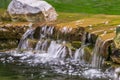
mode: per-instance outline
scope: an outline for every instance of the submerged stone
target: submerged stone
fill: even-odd
[[[20,19],[22,17],[23,17],[28,21],[53,21],[57,19],[57,14],[54,8],[49,4],[45,1],[41,0],[12,0],[10,4],[9,5],[7,10],[13,19],[13,20]]]

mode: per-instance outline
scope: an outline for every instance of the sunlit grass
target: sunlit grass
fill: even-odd
[[[110,22],[110,25],[115,25],[120,24],[120,16],[118,15],[112,15],[115,14],[120,14],[120,4],[119,6],[120,0],[115,0],[117,1],[111,0],[45,0],[47,1],[54,6],[57,11],[58,15],[59,15],[58,18],[57,23],[64,23],[78,20],[86,18],[96,18],[97,21],[97,18],[101,19],[105,19],[110,20],[111,24]],[[0,0],[0,15],[3,15],[6,10],[8,5],[11,0]]]
[[[45,0],[47,1],[55,7],[57,11],[62,12],[78,13],[82,13],[97,14],[112,14],[117,15],[115,14],[119,15],[120,13],[120,4],[119,6],[120,0],[114,0],[116,1],[112,0]]]
[[[0,8],[6,9],[11,0],[0,0]]]

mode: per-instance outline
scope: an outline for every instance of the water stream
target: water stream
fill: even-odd
[[[86,35],[86,33],[83,37],[82,46],[74,51],[66,44],[70,43],[71,42],[67,41],[60,39],[61,40],[52,39],[51,36],[52,36],[54,31],[54,27],[43,26],[40,30],[38,35],[39,37],[39,39],[34,39],[35,28],[30,28],[25,32],[20,41],[18,47],[14,50],[7,51],[4,53],[0,53],[0,59],[1,65],[5,67],[1,67],[6,71],[7,68],[9,68],[9,72],[13,73],[12,77],[14,77],[11,79],[7,79],[10,80],[57,80],[55,79],[62,80],[113,80],[113,71],[106,69],[108,68],[101,67],[103,60],[97,53],[99,52],[100,43],[100,39],[97,39],[94,50],[93,51],[93,56],[91,57],[92,61],[90,63],[85,60],[84,57],[85,54],[84,49],[88,44],[85,43]],[[34,47],[31,47],[29,40],[35,40],[35,42],[36,42]],[[66,33],[69,32],[68,30]],[[16,79],[14,79],[15,76]]]

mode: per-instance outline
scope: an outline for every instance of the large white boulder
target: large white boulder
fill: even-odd
[[[7,10],[10,15],[15,18],[20,18],[18,17],[24,16],[26,20],[27,19],[29,21],[44,21],[42,20],[47,21],[53,21],[57,19],[57,14],[54,8],[49,4],[45,1],[41,0],[12,0],[10,4],[9,5]]]

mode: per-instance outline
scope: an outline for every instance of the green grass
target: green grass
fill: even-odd
[[[0,8],[5,9],[6,9],[11,0],[0,0]]]
[[[115,14],[119,15],[120,13],[120,0],[45,0],[54,6],[58,12],[66,12],[70,13],[68,12],[73,13],[83,13],[98,14],[112,14],[117,15]],[[3,9],[7,8],[8,5],[11,0],[0,0],[0,8],[5,8]]]
[[[120,15],[120,0],[114,0],[116,1],[112,0],[44,0],[46,1],[55,7],[55,8],[59,15],[58,18],[58,22],[68,22],[80,19],[87,18],[91,17],[97,14],[104,14],[115,15]],[[7,9],[7,7],[11,0],[0,0],[0,15],[3,15],[5,10]],[[118,19],[113,21],[114,23],[118,23],[120,20],[117,18]],[[107,15],[102,16],[104,17]],[[98,19],[99,15],[97,17]],[[100,17],[102,17],[101,15]],[[112,18],[113,20],[113,17]]]
[[[62,12],[66,12],[79,13],[83,13],[98,14],[112,14],[117,15],[115,14],[119,15],[120,13],[120,3],[119,5],[120,1],[120,0],[45,0],[47,1],[55,7],[57,11]]]

